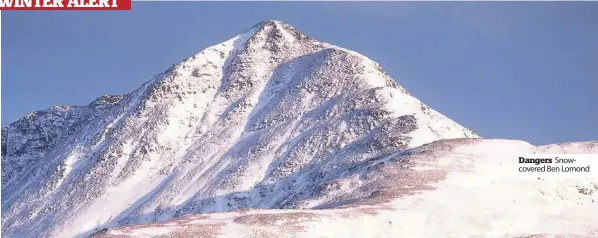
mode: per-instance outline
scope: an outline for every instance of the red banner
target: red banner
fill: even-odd
[[[0,0],[0,10],[131,10],[131,0]]]

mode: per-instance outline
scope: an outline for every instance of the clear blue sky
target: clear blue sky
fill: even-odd
[[[503,2],[454,3],[444,2],[370,2],[289,2],[285,3],[261,2],[134,2],[132,11],[114,12],[20,12],[2,11],[2,125],[5,126],[32,111],[47,108],[53,104],[79,105],[88,103],[102,94],[127,93],[180,60],[208,46],[219,43],[262,20],[280,20],[296,27],[312,37],[359,52],[380,63],[394,79],[421,100],[447,116],[489,138],[521,139],[537,144],[598,139],[598,2],[567,3],[563,2],[527,3]]]

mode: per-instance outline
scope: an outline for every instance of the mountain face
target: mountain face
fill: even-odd
[[[359,196],[351,193],[331,197],[327,181],[340,177],[361,163],[441,139],[456,138],[476,138],[476,134],[435,111],[410,95],[384,72],[380,65],[357,53],[316,40],[281,22],[267,21],[258,24],[227,41],[208,48],[188,58],[147,82],[134,92],[124,95],[105,95],[86,106],[57,106],[30,114],[2,130],[2,202],[3,234],[28,237],[41,236],[70,236],[90,232],[108,225],[133,224],[167,219],[185,214],[227,211],[245,208],[307,208],[336,206]],[[352,184],[351,189],[356,189],[361,185]]]
[[[2,130],[2,233],[10,237],[70,237],[90,235],[104,228],[160,222],[189,215],[252,209],[346,209],[390,203],[392,199],[434,189],[429,184],[445,180],[447,169],[419,171],[414,165],[427,162],[431,163],[452,152],[457,146],[484,143],[475,133],[440,114],[412,96],[385,73],[380,65],[355,52],[316,40],[281,22],[267,21],[258,24],[227,41],[207,48],[156,76],[131,93],[123,95],[105,95],[85,106],[57,106],[30,114]],[[583,144],[591,151],[596,146]]]

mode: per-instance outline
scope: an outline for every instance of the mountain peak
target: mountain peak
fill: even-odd
[[[312,39],[303,33],[298,30],[294,27],[280,21],[272,20],[267,20],[259,23],[249,29],[254,29],[253,34],[249,39],[249,43],[254,43],[262,41],[274,43],[282,43],[283,41],[291,43],[308,39]]]
[[[275,20],[265,20],[256,24],[252,27],[249,29],[254,28],[260,29],[264,28],[268,26],[272,27],[281,26],[291,27],[291,26],[281,21]]]
[[[266,208],[311,208],[336,202],[321,189],[338,174],[349,172],[354,166],[441,139],[477,137],[474,133],[426,106],[403,90],[374,62],[358,53],[312,39],[293,27],[279,21],[270,20],[261,22],[228,40],[207,48],[177,64],[129,94],[101,96],[84,110],[54,110],[3,130],[2,191],[3,231],[10,235],[70,237],[117,224],[133,224],[145,219],[163,219],[185,214],[261,207]],[[165,208],[162,215],[155,213],[157,207]],[[67,205],[74,203],[84,204],[76,207]],[[291,188],[283,191],[277,188]]]
[[[265,20],[258,23],[259,24],[263,26],[264,25],[282,24],[283,24],[287,25],[281,21],[277,20]]]

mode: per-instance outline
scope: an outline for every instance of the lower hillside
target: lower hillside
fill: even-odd
[[[398,237],[598,237],[598,181],[591,179],[522,178],[515,175],[513,162],[517,155],[532,153],[598,153],[598,141],[535,146],[522,141],[478,139],[455,139],[435,142],[386,157],[365,162],[349,169],[350,174],[340,174],[321,186],[323,205],[304,210],[264,209],[240,210],[222,213],[186,215],[170,220],[146,224],[108,228],[98,232],[92,237]]]

